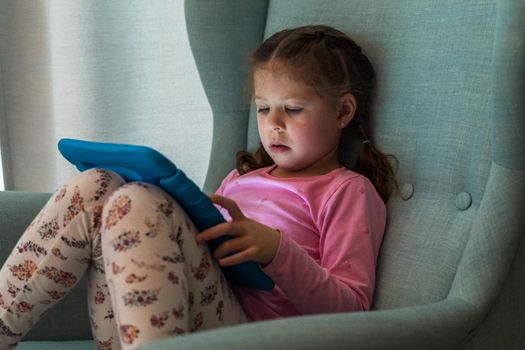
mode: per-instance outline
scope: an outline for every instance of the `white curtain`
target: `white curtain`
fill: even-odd
[[[58,140],[64,137],[106,142],[142,144],[158,148],[200,186],[204,183],[210,153],[212,129],[211,111],[203,91],[190,50],[185,27],[183,0],[132,1],[128,0],[50,0],[46,1],[16,0],[0,0],[0,131],[1,151],[6,189],[51,192],[77,170],[60,157],[56,147]]]

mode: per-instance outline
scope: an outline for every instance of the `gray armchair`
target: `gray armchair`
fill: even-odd
[[[338,1],[290,0],[269,1],[265,0],[187,0],[185,10],[190,43],[214,116],[214,140],[205,190],[212,191],[232,166],[232,154],[243,148],[253,149],[258,143],[253,111],[247,97],[248,55],[264,38],[283,28],[316,23],[327,24],[342,29],[358,42],[375,66],[379,81],[376,103],[373,112],[373,139],[384,152],[395,154],[399,161],[400,194],[389,201],[387,230],[380,254],[374,304],[371,312],[317,315],[255,323],[162,340],[140,349],[149,350],[178,349],[431,349],[518,349],[525,344],[525,254],[523,202],[525,194],[525,51],[524,0],[462,1],[445,0],[441,1],[413,0],[388,1],[342,0]],[[84,340],[90,337],[82,290],[78,289],[63,302],[63,311],[51,310],[28,336],[26,340]],[[4,260],[19,235],[46,200],[46,194],[0,193],[0,261]],[[44,342],[23,342],[21,347],[44,349]],[[69,349],[85,347],[88,342],[61,343]],[[56,349],[59,343],[47,344]]]

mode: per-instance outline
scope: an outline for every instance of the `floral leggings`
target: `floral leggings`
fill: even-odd
[[[195,240],[196,228],[178,204],[159,187],[138,182],[126,183],[118,174],[100,169],[92,169],[74,176],[55,193],[23,234],[0,271],[0,349],[12,349],[37,321],[42,313],[63,298],[87,272],[88,307],[94,339],[98,349],[132,349],[155,340],[179,334],[228,325],[244,323],[248,320],[214,259],[205,245],[198,245]]]

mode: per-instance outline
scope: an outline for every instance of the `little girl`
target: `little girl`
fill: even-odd
[[[386,222],[385,204],[395,183],[392,169],[386,157],[373,146],[364,126],[374,87],[373,69],[359,46],[340,31],[324,26],[307,26],[278,32],[269,38],[254,52],[252,66],[253,90],[261,146],[254,155],[241,151],[237,157],[237,168],[226,177],[215,194],[210,196],[228,221],[199,233],[178,204],[160,188],[144,183],[127,183],[116,173],[95,168],[74,176],[55,193],[24,233],[0,270],[0,349],[12,348],[30,329],[44,311],[61,299],[87,274],[88,307],[94,339],[98,349],[131,349],[162,338],[216,327],[297,315],[365,310],[370,308],[374,289],[376,261]],[[255,260],[276,284],[272,291],[262,291],[228,284],[219,267]],[[360,155],[348,170],[337,156],[343,130],[351,130],[360,140]],[[226,234],[234,237],[210,253],[204,242]]]

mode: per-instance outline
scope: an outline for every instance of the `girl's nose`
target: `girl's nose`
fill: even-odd
[[[274,109],[275,110],[270,113],[268,120],[270,129],[273,131],[280,131],[284,130],[284,124],[283,119],[282,112]]]

